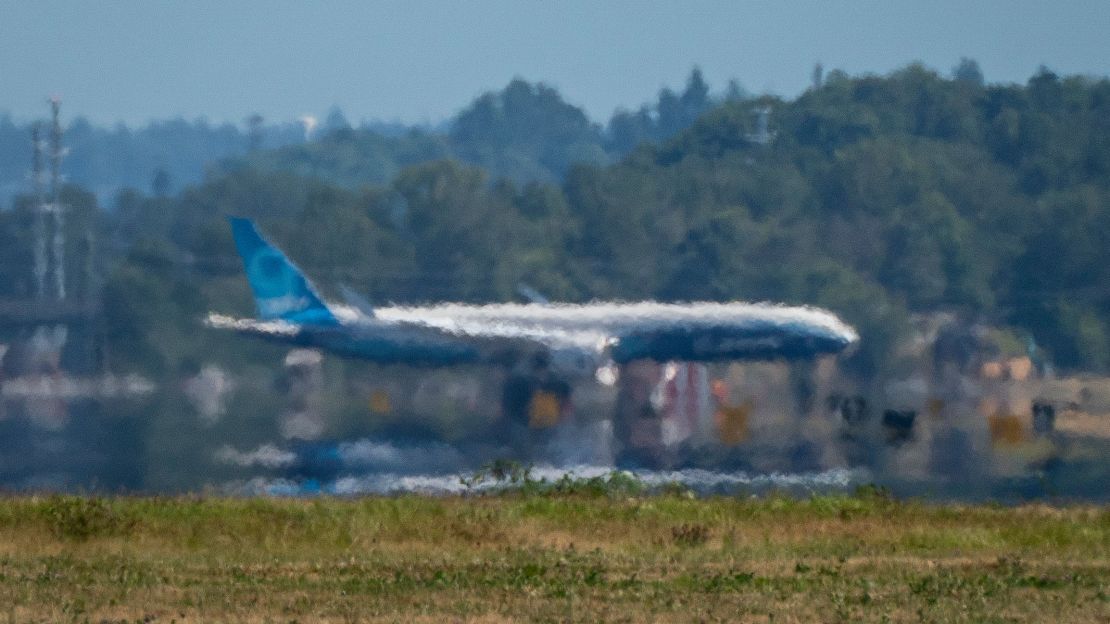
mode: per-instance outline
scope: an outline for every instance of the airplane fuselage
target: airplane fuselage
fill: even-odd
[[[375,308],[372,318],[349,307],[331,306],[339,322],[331,325],[292,324],[279,321],[235,320],[213,314],[211,324],[298,345],[316,347],[348,356],[384,363],[405,363],[427,366],[446,366],[469,363],[507,363],[542,350],[562,372],[588,375],[607,362],[622,364],[639,359],[701,361],[806,357],[841,351],[856,340],[855,332],[830,313],[813,308],[743,303],[641,303],[439,305],[423,307],[405,306]]]

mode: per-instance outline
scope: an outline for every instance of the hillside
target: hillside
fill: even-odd
[[[228,303],[211,298],[227,279],[246,300],[223,214],[254,216],[328,290],[344,281],[378,301],[458,300],[489,301],[513,299],[516,284],[523,281],[556,299],[624,298],[774,300],[828,306],[859,326],[865,339],[851,367],[863,375],[885,368],[912,312],[952,311],[964,318],[1011,328],[1014,344],[1035,344],[1061,368],[1103,370],[1110,366],[1110,270],[1101,259],[1110,237],[1110,81],[1039,73],[1025,85],[986,85],[968,79],[947,79],[916,65],[886,76],[851,77],[837,73],[792,102],[767,98],[727,102],[702,115],[693,126],[660,145],[645,143],[615,165],[571,165],[562,183],[518,183],[453,160],[415,161],[443,155],[434,141],[414,136],[400,139],[415,150],[411,163],[382,185],[367,173],[367,184],[357,187],[323,176],[241,167],[170,198],[124,197],[108,228],[125,241],[147,240],[188,270],[174,274],[208,295],[197,307],[228,309]],[[339,139],[312,145],[312,159],[340,162],[352,148]],[[756,141],[759,108],[768,108],[773,141]],[[134,260],[123,267],[153,269]]]

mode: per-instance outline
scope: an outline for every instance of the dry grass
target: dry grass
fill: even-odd
[[[230,621],[253,622],[324,621],[506,622],[511,621],[684,621],[797,622],[831,621],[1106,622],[1110,619],[1110,511],[1100,507],[1029,507],[951,506],[893,502],[880,496],[693,500],[681,497],[507,495],[476,498],[391,498],[290,500],[13,498],[0,501],[0,603],[10,621]]]

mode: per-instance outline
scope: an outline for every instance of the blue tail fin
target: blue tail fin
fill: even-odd
[[[278,249],[264,238],[249,219],[228,217],[237,249],[243,261],[247,278],[254,294],[260,318],[267,320],[283,320],[295,323],[327,325],[338,324],[336,318],[298,268]]]

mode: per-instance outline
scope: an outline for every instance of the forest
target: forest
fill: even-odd
[[[1005,330],[1015,352],[1035,347],[1062,370],[1110,370],[1110,271],[1104,255],[1110,240],[1110,80],[1038,70],[1025,84],[988,84],[974,61],[965,59],[949,75],[915,64],[883,76],[814,71],[812,87],[793,99],[748,94],[734,82],[716,95],[696,68],[682,91],[661,90],[656,101],[634,110],[619,110],[603,127],[549,86],[520,79],[477,98],[441,127],[351,126],[338,110],[308,139],[299,128],[257,125],[253,130],[169,122],[136,131],[71,124],[64,139],[74,150],[64,167],[74,167],[62,195],[68,214],[72,290],[100,302],[107,369],[160,377],[215,359],[231,367],[248,366],[261,350],[204,331],[201,320],[209,310],[248,315],[253,308],[224,217],[252,216],[330,296],[344,283],[374,302],[512,301],[523,282],[553,300],[621,299],[778,301],[827,307],[858,327],[863,338],[859,350],[844,362],[848,372],[865,377],[896,370],[910,315],[943,311]],[[32,199],[23,191],[0,214],[0,298],[31,297]],[[0,177],[8,189],[30,160],[27,129],[0,118]]]

